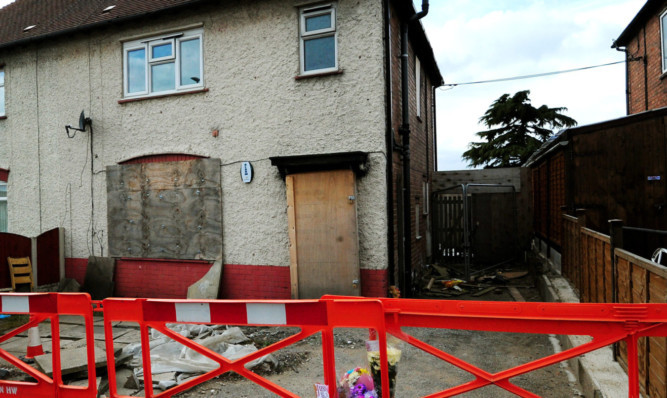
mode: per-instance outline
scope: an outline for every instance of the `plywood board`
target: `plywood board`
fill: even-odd
[[[353,280],[359,280],[359,256],[356,208],[356,184],[353,172],[348,170],[295,174],[292,179],[297,247],[298,289],[300,298],[317,298],[324,294],[359,295],[361,285],[353,286]]]
[[[219,159],[198,159],[175,162],[149,163],[112,166],[108,167],[108,214],[110,255],[116,257],[163,258],[178,259],[201,259],[214,260],[222,251],[222,216]]]

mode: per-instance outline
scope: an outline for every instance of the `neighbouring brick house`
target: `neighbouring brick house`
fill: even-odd
[[[613,43],[613,48],[626,53],[627,114],[631,114],[667,106],[667,52],[667,1],[661,0],[648,0],[631,22]]]
[[[0,212],[4,212],[8,231],[32,237],[58,226],[65,230],[65,276],[82,281],[89,256],[116,257],[115,294],[121,296],[185,297],[187,287],[207,273],[216,261],[223,264],[220,298],[270,298],[315,297],[322,293],[386,295],[389,283],[409,283],[409,274],[427,260],[428,183],[435,164],[434,88],[443,83],[433,53],[419,20],[409,25],[409,131],[402,118],[401,25],[417,12],[409,0],[315,1],[293,0],[221,0],[18,0],[0,10]],[[410,204],[402,204],[403,182],[411,184]],[[403,160],[410,153],[410,176],[403,175]],[[401,131],[412,137],[409,148],[402,145]],[[406,249],[399,244],[406,235],[411,243]],[[408,214],[410,227],[406,231],[403,214]]]

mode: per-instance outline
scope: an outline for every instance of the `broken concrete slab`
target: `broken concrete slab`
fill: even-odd
[[[116,338],[114,338],[114,343],[118,343],[127,344],[136,343],[140,342],[140,330],[129,329],[128,328],[127,333],[120,335]]]
[[[22,356],[26,355],[28,341],[28,337],[15,337],[0,344],[0,348],[6,351],[15,356]],[[51,352],[52,348],[52,344],[50,339],[41,339],[42,347],[45,352]]]
[[[83,316],[73,315],[59,315],[59,321],[60,325],[84,325],[85,321],[85,320]]]
[[[61,360],[62,374],[65,375],[87,370],[87,350],[86,347],[61,351]],[[46,354],[35,357],[35,361],[38,368],[46,375],[51,376],[53,371],[52,354]],[[94,353],[95,367],[101,367],[106,365],[106,352],[102,349],[98,347],[94,347]]]
[[[105,334],[104,327],[102,326],[94,326],[94,339],[96,340],[100,340],[104,341],[105,339]],[[126,328],[118,328],[112,327],[112,333],[114,340],[114,341],[118,338],[129,332],[130,330]]]
[[[75,280],[75,279],[65,278],[59,282],[58,287],[58,292],[79,292],[81,287],[79,283]]]
[[[115,265],[115,259],[113,258],[89,256],[89,258],[83,285],[81,290],[90,294],[93,300],[101,300],[113,296],[114,283],[113,280]]]
[[[203,277],[188,288],[187,295],[187,299],[217,299],[218,297],[221,280],[222,270],[222,256],[219,255],[210,269]]]
[[[129,368],[124,367],[120,367],[116,369],[116,380],[117,386],[129,389],[136,390],[140,388],[139,382],[135,375],[133,370]]]
[[[63,344],[61,341],[61,346],[62,350],[68,350],[86,347],[86,339],[75,340],[69,341]],[[117,356],[122,350],[122,348],[127,344],[118,344],[114,341],[114,355]],[[106,350],[105,342],[103,341],[95,340],[94,342],[95,346],[101,349]]]

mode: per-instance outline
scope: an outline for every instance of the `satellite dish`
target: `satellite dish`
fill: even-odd
[[[83,109],[80,114],[79,121],[79,130],[82,131],[85,129],[85,117]]]
[[[91,134],[92,132],[92,121],[90,118],[86,118],[83,109],[80,114],[78,128],[72,127],[71,125],[67,125],[65,126],[67,135],[70,139],[74,137],[76,133],[72,134],[70,134],[70,130],[80,131],[84,132],[86,128],[86,124],[91,126]]]

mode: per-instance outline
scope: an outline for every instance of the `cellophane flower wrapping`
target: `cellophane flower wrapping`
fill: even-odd
[[[359,367],[357,367],[344,373],[340,379],[338,386],[339,398],[377,398],[378,396],[374,389],[373,379],[367,369]]]
[[[382,398],[381,364],[380,358],[379,341],[377,340],[366,341],[367,354],[367,358],[371,375],[373,380],[378,397]],[[401,358],[401,351],[396,343],[387,343],[388,374],[390,390],[390,397],[395,398],[395,391],[397,372],[397,365]]]

